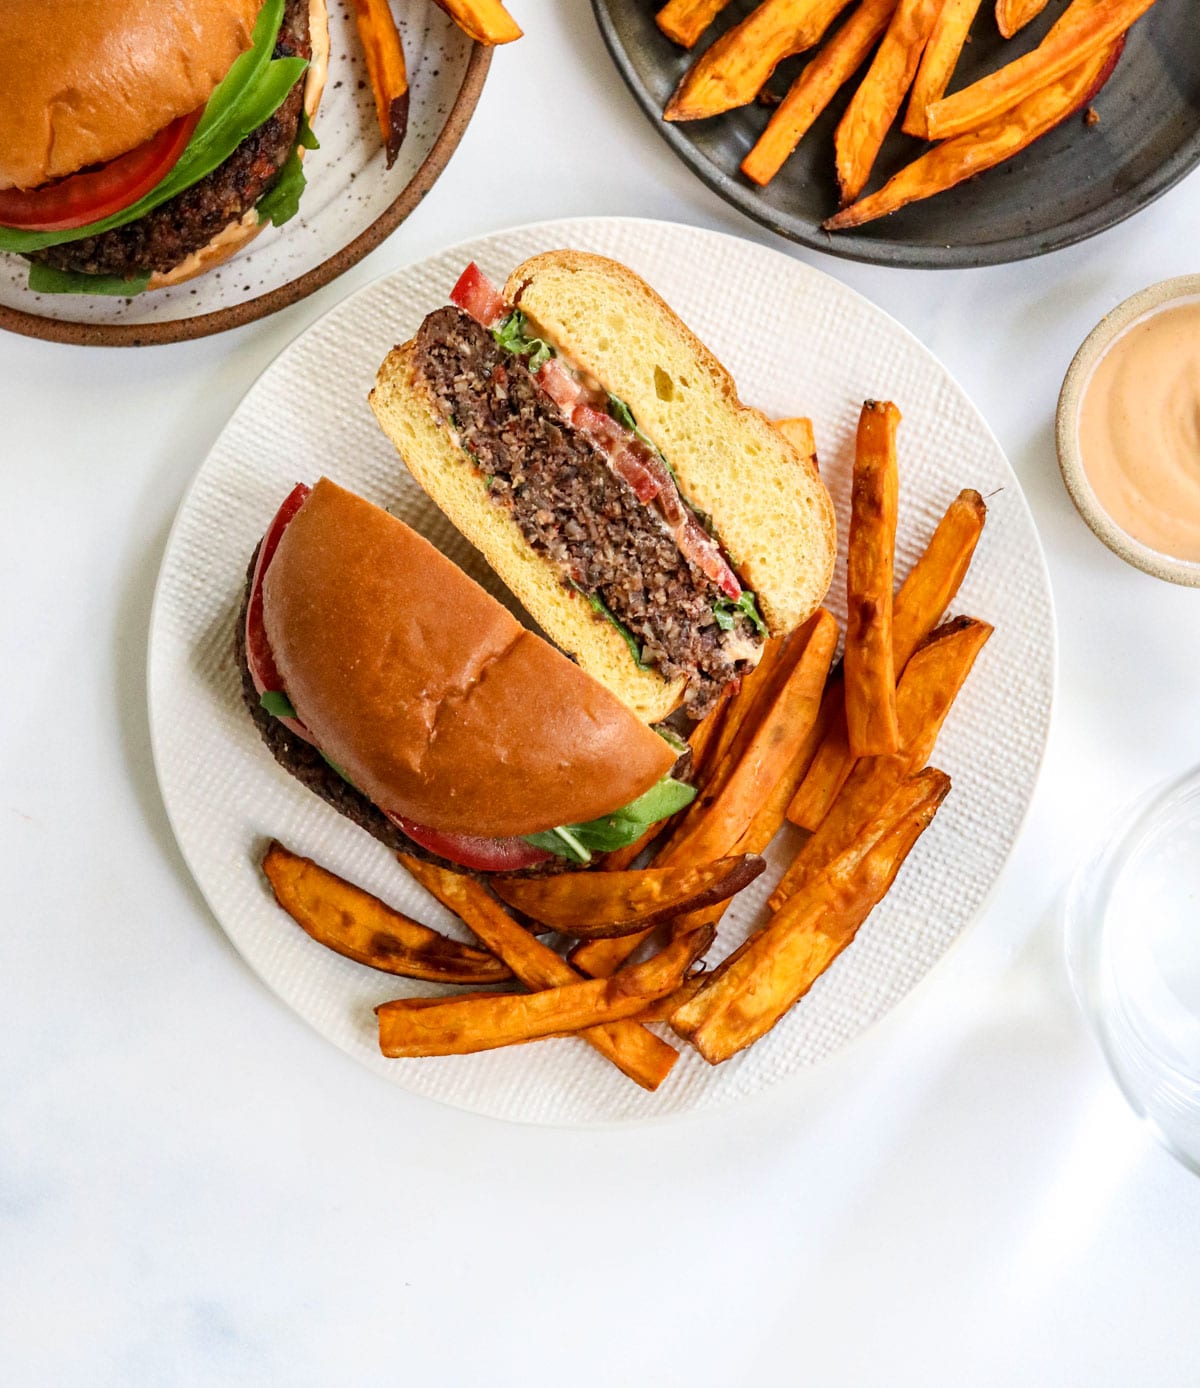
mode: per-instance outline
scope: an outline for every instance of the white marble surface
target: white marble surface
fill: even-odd
[[[1200,182],[1194,177],[1134,220],[1086,244],[1022,266],[940,274],[878,271],[796,251],[885,306],[945,360],[994,426],[1025,486],[1048,551],[1060,623],[1060,692],[1045,774],[1023,839],[988,910],[934,974],[879,1029],[819,1068],[729,1112],[617,1131],[530,1130],[472,1118],[392,1090],[307,1030],[244,967],[202,904],[171,841],[150,764],[144,693],[145,642],[152,588],[167,529],[183,490],[233,406],[274,352],[353,286],[459,238],[527,220],[597,211],[675,218],[770,241],[692,180],[648,127],[610,66],[585,5],[513,0],[528,37],[497,56],[477,116],[448,172],[399,234],[341,281],[270,321],[196,344],[120,353],[0,339],[5,504],[0,513],[0,882],[0,1379],[7,1385],[336,1385],[364,1381],[520,1385],[811,1383],[881,1385],[1194,1385],[1200,1372],[1200,1185],[1160,1151],[1124,1107],[1074,1007],[1063,968],[1058,911],[1068,871],[1110,815],[1148,784],[1200,761],[1200,592],[1169,588],[1122,565],[1078,521],[1057,477],[1050,430],[1057,387],[1076,345],[1103,311],[1150,280],[1195,271]],[[527,140],[528,163],[495,155],[498,129]]]

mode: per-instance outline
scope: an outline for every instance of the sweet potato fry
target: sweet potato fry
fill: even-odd
[[[730,898],[756,878],[766,865],[755,855],[729,856],[701,866],[654,867],[638,871],[565,873],[549,877],[499,877],[490,884],[504,902],[553,929],[585,940],[618,937],[657,924],[686,912],[699,910]]]
[[[1057,84],[1088,61],[1106,53],[1153,4],[1156,0],[1073,0],[1037,48],[977,82],[931,105],[926,113],[930,139],[939,140],[978,131],[1018,105]]]
[[[853,939],[860,926],[889,889],[908,852],[933,817],[949,789],[949,777],[929,769],[897,788],[877,816],[853,837],[836,858],[733,956],[701,980],[693,997],[674,1012],[671,1023],[712,1064],[721,1063],[765,1034],[805,993]]]
[[[758,666],[742,680],[740,688],[730,699],[711,747],[705,750],[709,768],[701,788],[701,796],[715,797],[733,767],[733,749],[749,739],[803,653],[804,636],[797,632],[796,641],[774,639],[766,641]]]
[[[899,755],[864,758],[857,762],[822,824],[805,843],[768,900],[776,910],[827,865],[845,845],[877,813],[897,786],[927,763],[943,723],[978,654],[993,631],[988,623],[962,616],[939,627],[909,661],[896,692],[901,738]]]
[[[855,757],[896,753],[899,745],[895,706],[895,666],[892,641],[894,549],[898,510],[898,476],[896,434],[901,415],[891,402],[866,401],[861,412],[856,443],[847,562],[847,625],[843,660],[846,719],[850,749]]]
[[[765,186],[776,174],[840,89],[860,67],[888,25],[896,9],[898,0],[863,0],[855,12],[800,73],[765,129],[740,166],[743,174],[758,185]]]
[[[884,187],[824,222],[825,229],[835,231],[855,227],[893,213],[911,203],[931,197],[1000,164],[1019,153],[1086,104],[1107,79],[1120,55],[1123,39],[1112,47],[1083,61],[1080,66],[976,130],[941,143],[895,175]]]
[[[944,0],[944,4],[931,33],[915,78],[907,112],[902,128],[904,132],[922,139],[927,138],[926,108],[944,95],[956,68],[982,0]]]
[[[947,508],[927,546],[895,596],[893,611],[893,660],[896,671],[902,671],[918,644],[930,634],[953,600],[968,569],[986,519],[986,507],[978,491],[964,489]],[[803,829],[816,830],[853,767],[854,758],[849,750],[840,675],[829,682],[821,715],[828,728],[806,776],[787,811],[789,819]]]
[[[690,807],[680,830],[656,860],[659,866],[704,863],[732,852],[762,816],[764,805],[775,805],[780,819],[803,770],[802,763],[816,744],[812,732],[837,637],[836,622],[822,609],[791,640],[803,642],[800,655],[748,742],[741,750],[719,793],[713,799],[703,795],[694,804],[704,801],[703,811],[692,819]],[[595,977],[614,973],[645,937],[641,933],[612,940],[586,942],[571,953],[572,964]],[[673,928],[683,930],[718,919],[724,908],[716,906],[680,917]]]
[[[853,203],[867,183],[876,157],[912,83],[926,43],[943,0],[900,0],[868,72],[852,99],[835,133],[836,166],[842,205]]]
[[[737,696],[745,684],[743,680],[741,687],[726,686],[717,704],[707,716],[693,727],[688,739],[692,754],[692,783],[700,790],[706,785],[716,766],[720,739]],[[764,644],[763,657],[776,648],[779,643],[770,640]]]
[[[750,15],[711,45],[683,78],[664,111],[664,120],[675,121],[703,119],[750,103],[782,60],[816,45],[849,0],[765,0]]]
[[[579,981],[581,975],[549,947],[514,921],[480,882],[407,855],[397,855],[411,874],[446,907],[456,913],[494,954],[501,958],[524,985],[534,990],[564,986]],[[675,1049],[635,1022],[616,1022],[587,1030],[584,1039],[637,1083],[650,1090],[657,1089],[679,1056]]]
[[[817,453],[812,420],[806,417],[794,417],[775,420],[775,426],[802,456],[816,465]],[[894,4],[894,0],[888,1]]]
[[[315,941],[346,957],[386,973],[429,981],[477,984],[506,982],[513,977],[512,971],[494,955],[452,939],[409,918],[307,858],[296,855],[273,840],[261,864],[279,905]]]
[[[409,91],[403,45],[388,0],[352,0],[357,29],[364,52],[368,74],[374,96],[377,116],[385,151],[387,168],[392,168],[407,129],[409,105]]]
[[[995,11],[998,29],[1004,38],[1011,38],[1045,9],[1049,0],[996,0]]]
[[[435,0],[438,4],[470,38],[486,46],[494,46],[511,42],[522,37],[522,31],[499,0]]]
[[[656,15],[656,23],[661,32],[674,42],[687,49],[692,48],[717,15],[728,6],[729,0],[669,0]]]
[[[463,999],[418,1000],[415,1007],[405,998],[377,1006],[380,1051],[388,1057],[418,1057],[469,1054],[548,1037],[574,1034],[632,1017],[655,1001],[676,991],[694,960],[711,944],[711,932],[698,931],[669,943],[660,954],[609,979],[582,980],[526,994],[492,994]]]

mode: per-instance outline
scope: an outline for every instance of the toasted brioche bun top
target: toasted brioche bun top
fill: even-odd
[[[760,411],[743,405],[730,373],[647,283],[618,261],[574,250],[559,250],[537,255],[514,269],[503,292],[549,339],[629,406],[639,426],[670,462],[686,500],[712,518],[723,547],[744,585],[754,591],[772,636],[782,636],[802,625],[822,602],[831,582],[836,551],[836,527],[832,503],[810,457],[804,457]]]
[[[116,157],[137,147],[177,118],[205,104],[238,55],[249,47],[261,0],[35,0],[5,0],[0,7],[0,91],[3,95],[3,137],[0,141],[0,188],[31,188]]]
[[[543,640],[519,625],[507,610],[407,525],[359,497],[322,478],[285,531],[264,580],[264,627],[288,696],[323,752],[379,807],[447,832],[501,837],[531,833],[608,814],[645,792],[670,770],[676,757],[667,743],[628,712],[616,698]]]

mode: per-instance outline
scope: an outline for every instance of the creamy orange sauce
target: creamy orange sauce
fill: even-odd
[[[1102,507],[1126,533],[1163,555],[1200,562],[1200,298],[1158,310],[1120,334],[1100,360],[1084,392],[1080,408],[1079,437],[1083,468]]]

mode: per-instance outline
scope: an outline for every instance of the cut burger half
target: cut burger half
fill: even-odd
[[[522,627],[507,610],[406,524],[324,478],[311,489],[301,484],[285,499],[252,559],[236,641],[245,702],[278,762],[320,796],[392,848],[424,853],[475,871],[511,871],[558,863],[587,864],[594,854],[633,843],[647,828],[691,802],[693,790],[673,776],[681,745],[640,723],[613,695],[540,637]]]
[[[12,0],[0,7],[0,89],[4,94],[5,129],[0,151],[0,248],[30,259],[30,288],[43,293],[71,292],[130,295],[179,283],[230,258],[269,223],[280,225],[295,215],[304,185],[301,156],[317,143],[310,124],[322,94],[328,67],[329,41],[325,0],[140,0],[116,5],[103,0]]]
[[[645,282],[613,260],[570,250],[536,256],[513,271],[502,293],[472,264],[451,291],[451,304],[428,315],[411,341],[395,348],[381,366],[370,400],[377,418],[416,480],[483,555],[553,641],[646,721],[658,721],[682,703],[692,717],[704,717],[727,687],[755,668],[767,636],[783,636],[806,621],[829,589],[836,547],[832,504],[813,466],[757,411],[742,406],[730,375]]]

